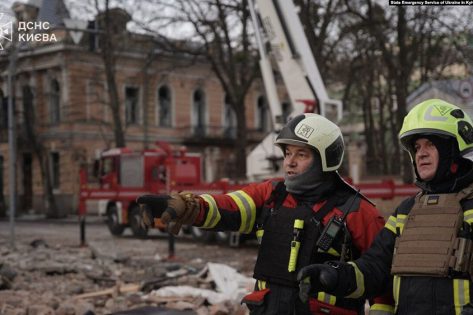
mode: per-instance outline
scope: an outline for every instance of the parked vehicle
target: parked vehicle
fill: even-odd
[[[149,232],[140,225],[139,205],[135,201],[138,196],[145,194],[164,194],[174,191],[189,191],[196,194],[207,193],[224,193],[238,189],[243,185],[232,184],[227,180],[222,180],[211,183],[206,183],[201,180],[201,167],[202,163],[200,155],[186,152],[184,148],[173,150],[170,145],[164,142],[157,142],[156,148],[143,151],[133,151],[127,148],[116,148],[108,150],[102,153],[96,168],[96,175],[98,179],[98,187],[90,187],[88,183],[87,170],[82,169],[80,173],[80,183],[79,214],[87,214],[87,201],[94,200],[98,202],[98,214],[104,217],[110,232],[114,235],[121,235],[127,227],[131,228],[133,235],[144,238]],[[216,236],[220,240],[226,240],[230,237],[225,233],[216,234],[189,228],[185,230],[193,234],[197,239],[208,240]],[[164,230],[164,225],[158,228]]]

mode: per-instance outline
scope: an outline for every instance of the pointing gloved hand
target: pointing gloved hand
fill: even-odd
[[[299,296],[301,301],[305,302],[308,300],[309,296],[321,291],[337,296],[344,296],[348,295],[356,289],[356,280],[354,267],[350,264],[344,262],[334,261],[329,261],[324,264],[315,264],[307,266],[301,269],[297,275],[297,279],[299,282]]]
[[[151,227],[155,227],[154,219],[159,219],[168,206],[168,201],[171,197],[168,195],[142,195],[137,198],[136,201],[140,206],[141,225],[145,229]]]
[[[145,195],[137,198],[137,203],[141,205],[141,209],[142,223],[147,227],[154,226],[154,218],[161,218],[161,220],[164,224],[168,224],[168,230],[173,234],[177,235],[184,224],[193,224],[198,216],[200,209],[198,198],[194,194],[187,192],[183,192],[179,193],[172,193],[169,195]]]

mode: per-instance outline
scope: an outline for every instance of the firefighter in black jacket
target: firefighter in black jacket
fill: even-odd
[[[421,189],[420,193],[403,201],[392,215],[367,252],[355,261],[346,263],[330,262],[305,267],[298,274],[301,296],[312,290],[324,290],[337,296],[368,297],[389,290],[394,292],[396,314],[404,315],[411,314],[441,315],[445,314],[472,314],[470,302],[473,294],[472,280],[473,270],[472,230],[473,218],[473,130],[471,118],[460,108],[441,100],[433,99],[421,103],[413,108],[405,118],[399,137],[403,148],[408,151],[411,157],[417,179],[416,183]]]
[[[255,291],[244,298],[253,315],[331,314],[364,315],[365,300],[337,298],[324,292],[315,292],[302,301],[298,297],[297,272],[304,266],[336,259],[340,260],[355,259],[370,246],[371,242],[384,225],[384,220],[373,205],[349,185],[341,179],[337,172],[342,162],[344,151],[343,137],[339,128],[327,119],[317,114],[304,114],[295,117],[282,129],[275,142],[283,150],[285,179],[274,179],[248,185],[239,190],[226,194],[204,194],[198,196],[186,193],[172,194],[167,209],[161,217],[164,222],[176,221],[176,227],[171,230],[177,233],[181,224],[190,224],[213,231],[231,230],[246,233],[254,231],[261,242],[253,276],[257,280]],[[371,310],[372,314],[392,314],[393,309],[391,295],[373,298]],[[144,212],[143,221],[151,223],[156,215]],[[139,198],[137,203],[146,204],[146,198]],[[324,229],[326,238],[319,235]]]

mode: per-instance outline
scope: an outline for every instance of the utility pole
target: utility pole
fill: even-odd
[[[15,224],[16,202],[16,140],[15,131],[14,108],[14,88],[13,83],[16,72],[17,50],[17,41],[12,39],[12,43],[9,56],[9,62],[7,83],[8,95],[8,131],[9,153],[9,205],[10,233],[10,246],[15,249]]]

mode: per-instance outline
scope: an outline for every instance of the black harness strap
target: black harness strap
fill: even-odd
[[[320,224],[323,219],[335,206],[339,200],[339,196],[335,194],[333,194],[327,201],[314,215],[312,219],[317,225],[321,225]]]
[[[274,200],[274,204],[273,209],[276,210],[282,205],[288,194],[285,185],[283,181],[281,181],[276,184],[275,188],[272,193],[270,199]]]
[[[269,198],[265,203],[262,209],[261,215],[257,218],[256,223],[256,227],[260,230],[263,226],[267,219],[270,214],[270,211],[274,211],[278,209],[282,205],[288,194],[283,181],[278,181]],[[271,203],[273,203],[273,207],[269,207]]]

